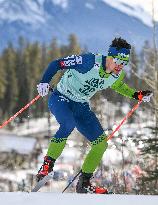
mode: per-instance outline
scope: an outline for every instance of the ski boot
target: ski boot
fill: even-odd
[[[44,157],[44,161],[40,169],[39,170],[37,175],[36,176],[36,180],[39,181],[41,180],[52,171],[53,171],[54,163],[55,163],[55,159],[50,158],[52,157],[46,156]]]
[[[108,190],[106,188],[98,187],[93,186],[90,182],[90,180],[93,174],[85,173],[81,172],[81,176],[80,174],[79,179],[76,186],[76,192],[79,193],[89,193],[94,194],[92,193],[99,194],[109,194]]]

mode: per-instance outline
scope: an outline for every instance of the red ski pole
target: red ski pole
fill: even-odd
[[[142,102],[142,100],[138,101],[138,102],[127,114],[116,128],[112,133],[108,136],[107,141],[113,137],[115,133],[116,132],[117,132],[124,123],[132,114],[139,106]]]
[[[0,127],[0,129],[7,125],[9,123],[13,120],[20,114],[25,110],[36,101],[42,96],[38,95],[36,97],[27,104],[15,114],[3,123]]]

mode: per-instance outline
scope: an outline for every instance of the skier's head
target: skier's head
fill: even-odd
[[[125,40],[120,37],[121,38],[115,38],[112,42],[112,43],[109,48],[108,53],[106,67],[110,72],[115,72],[113,73],[117,74],[121,71],[123,67],[127,65],[129,61],[129,57],[130,53],[131,45]]]

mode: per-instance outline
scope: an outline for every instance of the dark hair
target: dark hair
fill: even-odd
[[[112,42],[113,43],[109,46],[112,47],[116,47],[118,50],[122,48],[131,49],[131,45],[125,40],[120,37],[119,38],[115,38]]]

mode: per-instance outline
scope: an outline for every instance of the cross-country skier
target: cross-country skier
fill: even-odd
[[[40,82],[37,86],[38,92],[42,97],[46,96],[49,92],[50,87],[49,83],[57,71],[62,70],[66,70],[57,87],[52,93],[49,99],[48,104],[50,111],[56,118],[60,126],[59,129],[51,139],[48,149],[47,154],[44,158],[43,164],[37,174],[37,181],[41,180],[46,175],[53,170],[53,167],[56,160],[61,154],[65,146],[68,137],[75,127],[90,141],[91,148],[84,161],[76,188],[76,193],[99,193],[104,194],[108,193],[108,190],[104,188],[92,186],[90,180],[95,170],[99,164],[105,151],[107,148],[108,144],[106,140],[107,136],[105,135],[104,130],[96,116],[89,106],[89,100],[97,91],[105,89],[109,87],[122,95],[138,100],[139,100],[140,93],[144,102],[149,102],[152,95],[152,91],[137,91],[123,82],[124,74],[123,68],[129,63],[129,59],[131,46],[127,41],[121,38],[115,38],[109,48],[107,56],[97,55],[91,53],[80,55],[74,55],[52,61],[48,66],[44,73]]]

